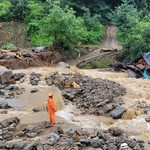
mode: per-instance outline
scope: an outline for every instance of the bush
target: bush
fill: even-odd
[[[82,41],[82,43],[99,44],[101,39],[104,35],[104,26],[99,22],[100,16],[101,15],[95,15],[91,17],[91,16],[90,12],[88,8],[82,8],[85,12],[82,17],[84,20],[84,26],[86,26],[87,30],[84,30],[84,33],[86,37],[87,38],[83,40],[85,41]]]
[[[150,30],[150,15],[149,17],[148,15],[146,20],[149,20],[148,22],[146,21],[141,21],[137,18],[132,17],[128,16],[129,23],[128,26],[130,28],[127,28],[123,27],[120,31],[119,29],[118,36],[117,34],[119,40],[122,42],[122,46],[123,46],[122,52],[120,56],[121,57],[125,58],[127,60],[131,60],[135,59],[135,58],[140,56],[144,53],[149,52],[150,48]]]
[[[7,50],[12,49],[16,49],[17,48],[14,44],[10,43],[8,43],[0,47],[3,49]]]
[[[51,41],[49,42],[56,43],[60,46],[65,49],[69,49],[73,48],[73,44],[77,44],[78,43],[84,38],[84,34],[83,19],[81,18],[76,18],[75,13],[71,7],[70,9],[67,5],[64,9],[60,7],[60,5],[58,1],[54,1],[52,9],[49,10],[49,14],[46,16],[41,20],[42,24],[41,29],[40,27],[39,33],[37,37],[38,38],[42,40],[43,40],[43,44],[47,42],[51,39]]]

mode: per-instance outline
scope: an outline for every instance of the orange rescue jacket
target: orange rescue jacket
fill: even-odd
[[[57,111],[55,103],[54,104],[53,98],[48,98],[47,103],[48,101],[48,112],[49,114],[53,114]],[[55,109],[56,111],[54,111]]]

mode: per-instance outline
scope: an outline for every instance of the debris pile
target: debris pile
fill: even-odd
[[[114,65],[113,66],[116,71],[120,70],[124,72],[125,72],[125,71],[130,69],[131,70],[135,73],[135,77],[139,78],[140,77],[144,76],[146,78],[150,78],[150,52],[146,53],[145,53],[141,56],[130,62],[117,63]]]
[[[34,49],[32,49],[24,50],[20,48],[9,50],[4,50],[0,49],[0,65],[4,66],[10,69],[22,69],[32,67],[40,67],[45,65],[49,66],[51,63],[51,65],[57,63],[61,60],[62,60],[62,56],[59,52],[55,51],[50,47],[46,47],[41,49],[41,47],[40,48]]]
[[[128,137],[121,128],[117,127],[109,128],[108,130],[98,129],[94,129],[94,130],[90,132],[87,130],[81,129],[79,128],[75,130],[71,129],[67,131],[65,131],[60,127],[54,129],[52,125],[46,121],[35,124],[31,124],[27,126],[22,128],[21,130],[17,131],[17,124],[18,126],[20,120],[16,117],[12,118],[10,118],[0,122],[1,129],[0,130],[0,149],[20,149],[29,150],[39,149],[43,150],[50,149],[67,150],[71,149],[74,150],[78,150],[83,148],[89,146],[93,148],[97,148],[105,150],[118,150],[121,144],[122,143],[126,142],[130,148],[130,149],[134,150],[137,149],[141,150],[145,150],[144,145],[145,142],[143,140],[129,139],[128,138]],[[51,127],[53,132],[49,134],[41,137],[37,136],[40,133],[46,130]],[[27,139],[22,140],[23,137],[29,137],[30,139],[25,138]],[[17,141],[15,142],[10,140],[14,140],[17,139]]]
[[[63,74],[61,75],[57,73],[59,72],[51,72],[47,78],[46,77],[46,81],[47,85],[51,86],[53,84],[57,86],[62,92],[62,97],[63,95],[64,99],[69,101],[76,105],[77,108],[81,110],[82,114],[93,114],[98,115],[111,116],[114,118],[120,118],[125,111],[125,107],[120,107],[120,105],[124,104],[123,100],[118,96],[122,96],[126,94],[126,91],[124,87],[123,87],[119,84],[105,79],[97,78],[91,78],[87,76],[81,75],[78,71],[74,74],[71,73],[67,74]],[[117,100],[114,99],[117,98]]]

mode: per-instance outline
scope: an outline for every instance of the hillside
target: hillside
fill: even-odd
[[[0,46],[5,45],[7,43],[11,43],[17,46],[18,47],[27,48],[25,47],[30,47],[30,44],[28,38],[27,31],[26,33],[27,23],[25,22],[3,22],[5,23],[0,22]]]

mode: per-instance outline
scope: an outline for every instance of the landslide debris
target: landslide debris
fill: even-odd
[[[120,118],[125,111],[126,110],[124,107],[120,107],[120,105],[124,103],[120,96],[122,96],[126,94],[126,89],[119,84],[115,82],[106,79],[96,78],[92,78],[87,76],[81,75],[78,71],[74,74],[71,73],[67,74],[63,74],[61,75],[57,73],[59,72],[51,72],[46,78],[46,84],[50,86],[54,84],[55,85],[62,91],[62,96],[67,100],[71,102],[76,105],[76,107],[82,111],[82,114],[91,114],[100,115],[111,116],[116,119]],[[115,97],[120,97],[119,100],[115,100]],[[115,108],[115,114],[110,112],[114,110]]]
[[[15,117],[11,117],[0,122],[0,149],[17,149],[32,150],[36,149],[47,150],[45,149],[54,150],[68,150],[70,149],[75,150],[79,150],[85,147],[89,146],[93,148],[97,148],[105,150],[118,150],[121,144],[122,143],[126,142],[132,150],[138,149],[141,150],[145,150],[144,145],[145,142],[143,140],[129,139],[128,138],[128,137],[121,128],[117,127],[109,128],[108,130],[100,129],[94,129],[94,130],[89,132],[89,131],[84,129],[78,128],[76,130],[72,129],[64,131],[61,127],[55,128],[53,125],[46,121],[36,123],[27,125],[22,128],[17,128],[18,125],[21,120],[19,118]],[[43,133],[50,128],[52,132],[46,135],[40,136],[38,135],[42,135],[39,133]]]

